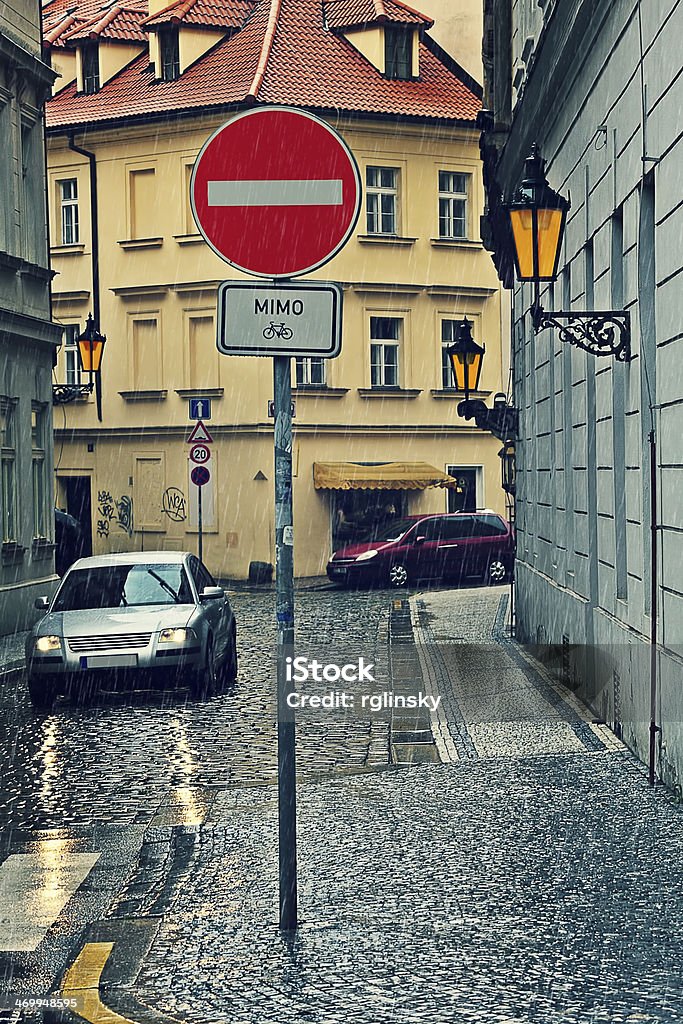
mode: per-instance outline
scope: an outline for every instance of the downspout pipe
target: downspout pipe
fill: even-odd
[[[68,146],[70,150],[87,158],[89,162],[90,190],[91,235],[92,297],[94,328],[100,332],[100,286],[99,263],[99,232],[98,209],[97,174],[96,154],[75,144],[73,131],[67,135]],[[97,414],[98,420],[102,422],[102,400],[101,375],[99,371],[95,376],[95,387]]]
[[[100,330],[100,290],[99,267],[99,235],[96,154],[75,144],[74,133],[69,133],[67,137],[69,149],[76,153],[85,157],[89,160],[90,187],[90,212],[91,216],[92,254],[91,259],[92,275],[93,317],[96,329]]]

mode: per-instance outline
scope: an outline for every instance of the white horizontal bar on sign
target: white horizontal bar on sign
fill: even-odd
[[[231,207],[242,206],[257,207],[280,206],[337,206],[343,203],[342,186],[342,179],[320,180],[229,180],[208,182],[208,206],[213,207]]]

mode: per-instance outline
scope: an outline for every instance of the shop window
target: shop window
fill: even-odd
[[[398,231],[398,184],[399,172],[397,168],[377,167],[366,167],[366,213],[367,233],[372,234],[386,234],[395,235]]]
[[[399,386],[399,351],[403,322],[401,318],[372,316],[370,320],[371,362],[371,384],[372,388],[393,387]]]

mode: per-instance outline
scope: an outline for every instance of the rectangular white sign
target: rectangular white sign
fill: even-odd
[[[208,181],[208,206],[213,207],[254,206],[300,206],[319,205],[336,206],[342,204],[342,180],[268,180],[266,181]]]
[[[341,351],[342,291],[337,283],[300,282],[296,284],[282,283],[278,284],[229,281],[221,284],[218,290],[217,333],[217,348],[222,354],[266,356],[273,355],[336,357]]]

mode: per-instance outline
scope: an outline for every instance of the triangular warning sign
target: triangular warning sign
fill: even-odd
[[[213,443],[213,438],[202,421],[199,419],[187,439],[187,443],[203,442],[206,443]]]

